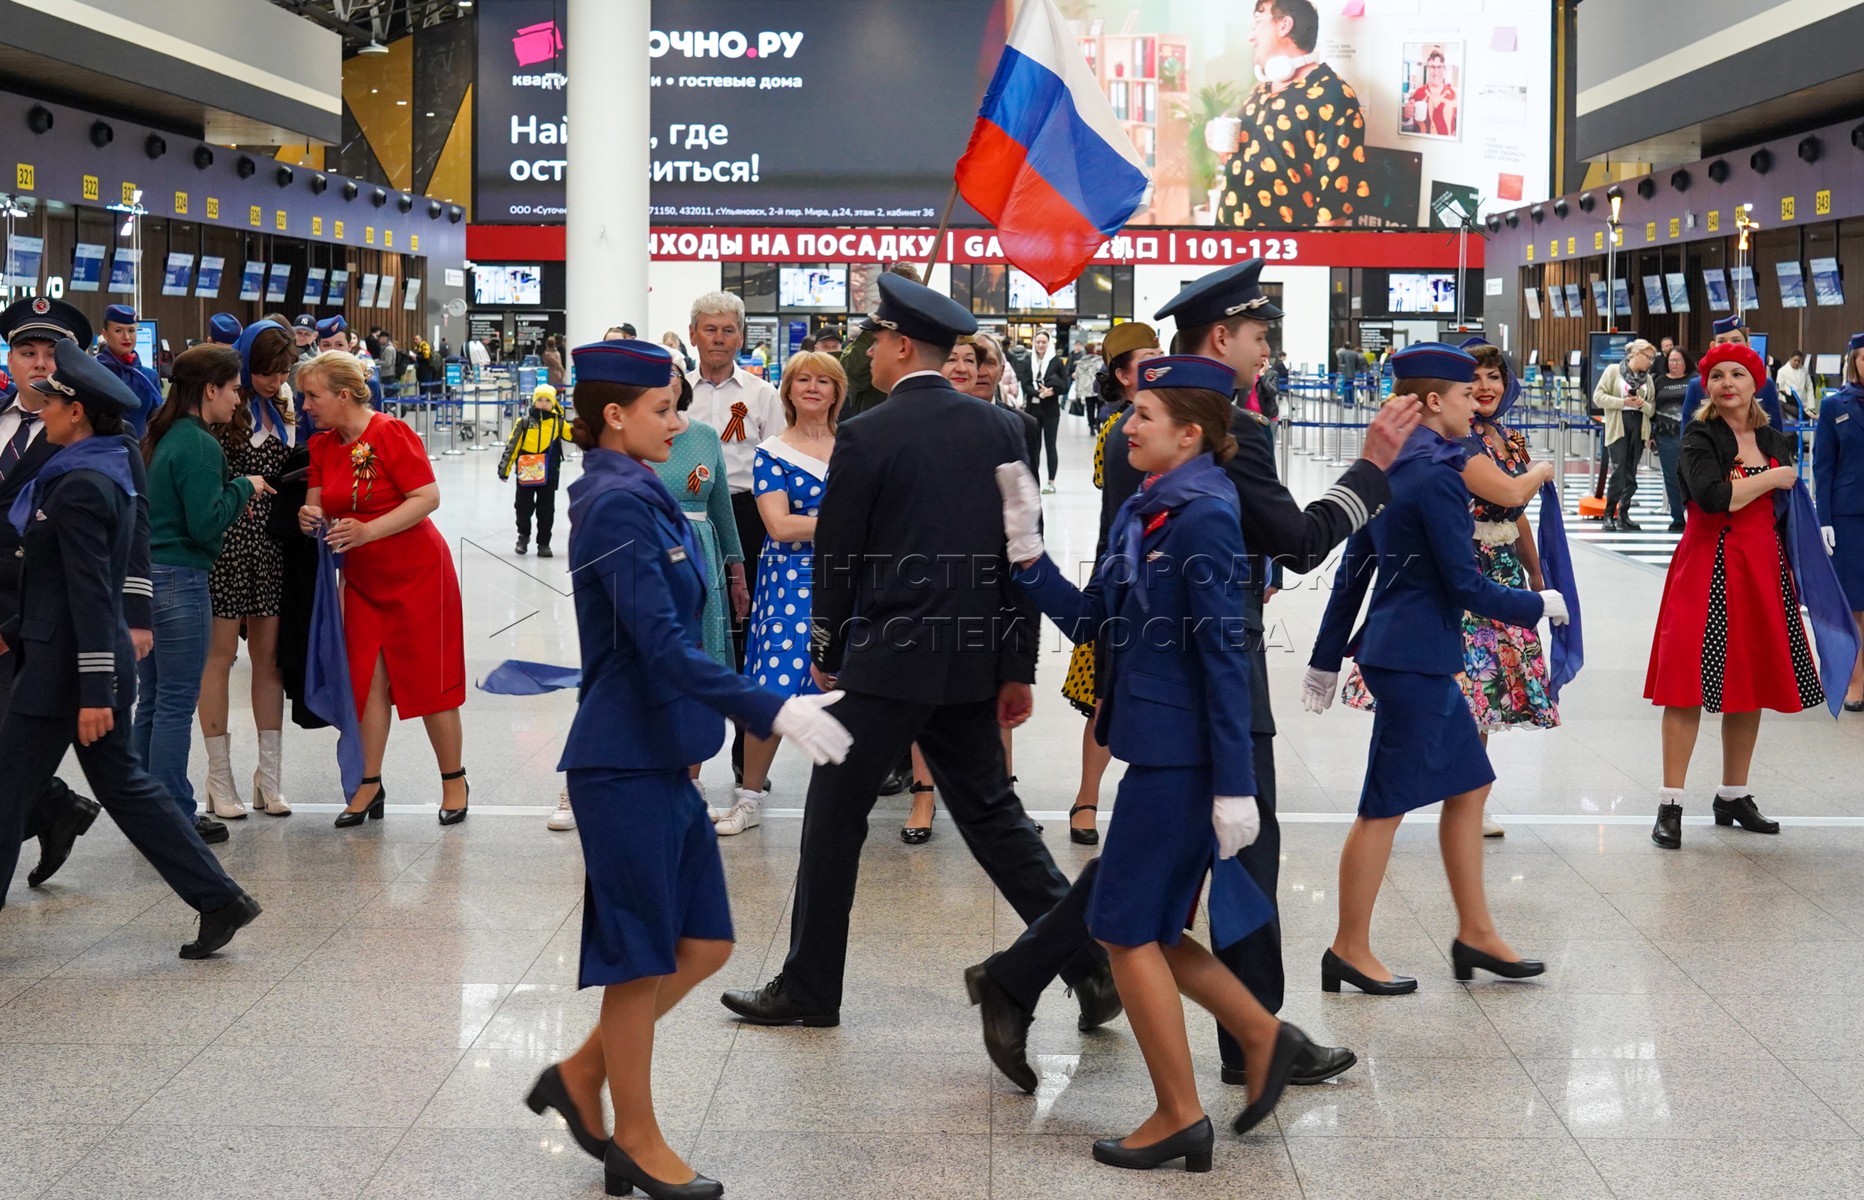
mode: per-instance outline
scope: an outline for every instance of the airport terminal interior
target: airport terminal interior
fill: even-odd
[[[1858,1197],[1864,1179],[1864,675],[1846,579],[1864,566],[1864,470],[1842,461],[1864,412],[1864,71],[1818,48],[1859,44],[1864,7],[1785,0],[782,0],[0,0],[0,338],[0,852],[21,851],[0,892],[0,1200],[593,1197],[904,1200]],[[994,570],[1036,535],[1062,578],[1170,604],[1171,570],[1110,584],[1104,490],[1129,473],[1131,546],[1190,524],[1144,507],[1203,460],[1158,458],[1150,406],[1199,391],[1144,379],[1147,353],[1229,380],[1210,404],[1267,446],[1199,496],[1259,531],[1271,507],[1303,529],[1317,565],[1268,587],[1247,702],[1273,712],[1270,854],[1241,849],[1287,977],[1279,1026],[1351,1060],[1314,1081],[1276,1048],[1267,1115],[1234,1133],[1259,1086],[1226,1065],[1205,996],[1259,987],[1258,965],[1186,975],[1175,907],[1158,942],[1102,936],[1125,1015],[1077,1029],[1094,989],[1054,978],[1032,1008],[981,1005],[977,966],[1016,946],[1028,923],[984,869],[1006,832],[890,782],[865,818],[839,1008],[759,1019],[721,994],[781,982],[831,838],[837,705],[764,690],[703,609],[719,534],[756,491],[790,490],[795,537],[869,538],[852,612],[888,603],[881,557],[934,550],[979,513]],[[1448,711],[1355,706],[1356,665],[1314,684],[1341,557],[1423,521],[1417,473],[1498,455],[1435,391],[1396,436],[1405,365],[1478,403],[1492,361],[1516,458],[1552,467],[1522,503],[1450,510],[1483,574],[1520,536],[1549,623],[1481,658],[1453,570],[1427,577],[1395,638],[1379,592],[1362,620],[1389,645],[1452,636],[1468,656],[1461,678],[1365,662],[1366,687],[1412,670],[1457,694]],[[1073,645],[1044,618],[1027,721],[968,747],[1027,858],[1075,880],[1104,854],[1084,930],[1105,933],[1137,858],[1176,837],[1177,809],[1150,809],[1172,728],[1116,743],[1083,838],[1084,709],[1064,696]],[[1102,692],[1197,733],[1192,941],[1209,944],[1232,835],[1210,757],[1243,647],[1170,642],[1183,679],[1134,676],[1101,646]],[[991,432],[1032,469],[1040,523],[997,492],[978,422],[908,426],[905,406],[969,402],[997,403]],[[638,414],[681,392],[712,454],[653,483]],[[787,734],[760,793],[742,788],[717,705],[726,690]],[[885,701],[947,713],[932,662],[846,702],[854,762]],[[1123,1171],[1150,1116],[1203,1110],[1215,1149]],[[1465,976],[1470,914],[1445,860],[1473,864],[1511,959]],[[1346,916],[1375,883],[1368,940],[1402,995],[1339,984]],[[446,670],[450,700],[391,722],[378,770],[351,795],[386,689],[417,709],[418,671]],[[212,531],[155,447],[197,434],[225,520]],[[1382,869],[1348,879],[1383,791],[1419,787]],[[331,481],[328,520],[245,508],[256,486],[312,502],[289,463]],[[995,386],[961,365],[915,381],[888,348],[952,345],[955,361],[997,355]],[[581,1118],[547,1087],[594,1062],[617,1090]],[[768,621],[790,596],[773,558],[745,580],[754,640]],[[233,650],[224,733],[208,738],[209,631]],[[1443,783],[1484,754],[1493,771],[1478,859],[1467,794]],[[817,629],[794,661],[859,680],[858,654]],[[29,883],[44,853],[92,796],[102,807],[51,878]],[[170,885],[183,856],[235,890],[224,909]],[[1028,1088],[1002,1067],[998,1011],[1025,1021]],[[1461,699],[1485,687],[1542,718],[1513,728]],[[1656,665],[1682,654],[1701,692],[1675,705]],[[1790,682],[1787,701],[1734,699],[1770,663]],[[115,415],[151,437],[137,495]],[[677,748],[719,727],[726,742],[688,777]],[[285,668],[282,738],[252,715]],[[423,598],[383,618],[384,569]],[[850,516],[847,474],[895,500]],[[75,524],[58,506],[84,486],[109,501]],[[137,613],[155,624],[152,668],[135,669]],[[1685,781],[1675,760],[1679,723],[1701,717]],[[203,807],[177,818],[168,780],[180,773]],[[821,427],[821,391],[863,412]],[[1189,1076],[1169,1035],[1181,986]],[[51,779],[33,773],[54,738],[71,744]],[[131,693],[160,728],[133,734]]]

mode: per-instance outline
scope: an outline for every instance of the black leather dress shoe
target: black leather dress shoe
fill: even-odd
[[[1026,1059],[1026,1040],[1033,1016],[1019,1005],[988,975],[982,963],[967,968],[964,974],[966,990],[973,1004],[979,1007],[985,1046],[991,1061],[1007,1079],[1025,1093],[1033,1094],[1038,1084],[1038,1078]]]
[[[1618,527],[1621,532],[1642,532],[1642,527],[1627,516],[1620,516],[1618,523]]]
[[[1723,827],[1738,824],[1747,831],[1765,834],[1779,834],[1780,824],[1760,813],[1752,796],[1747,795],[1729,801],[1718,797],[1714,800],[1712,808],[1716,824]]]
[[[1528,959],[1511,961],[1498,958],[1470,947],[1458,940],[1454,940],[1451,947],[1451,955],[1455,977],[1459,981],[1469,982],[1478,968],[1503,978],[1516,979],[1530,978],[1544,973],[1546,968],[1543,961]]]
[[[1288,1081],[1292,1086],[1309,1086],[1319,1084],[1338,1076],[1356,1065],[1357,1058],[1354,1052],[1344,1047],[1327,1047],[1311,1041],[1302,1047],[1294,1062]],[[1222,1068],[1221,1079],[1225,1085],[1247,1086],[1246,1069],[1240,1065],[1233,1066],[1226,1063]]]
[[[1103,964],[1093,973],[1074,985],[1072,990],[1081,1009],[1076,1028],[1082,1032],[1089,1032],[1119,1017],[1123,1011],[1123,1006],[1109,965]]]
[[[262,910],[258,902],[249,895],[242,893],[233,900],[215,909],[201,914],[197,939],[180,947],[179,957],[186,959],[205,959],[226,945],[238,931],[257,917]]]
[[[527,1097],[526,1104],[535,1114],[542,1115],[546,1108],[554,1109],[565,1121],[574,1140],[585,1152],[599,1160],[604,1158],[608,1139],[596,1135],[583,1124],[563,1082],[558,1064],[553,1064],[541,1073]]]
[[[898,766],[885,777],[879,791],[879,796],[891,796],[905,793],[913,781],[910,758]]]
[[[1297,1027],[1284,1021],[1279,1029],[1265,1089],[1256,1101],[1246,1106],[1233,1121],[1233,1129],[1238,1135],[1246,1134],[1270,1115],[1278,1103],[1289,1080],[1294,1062],[1310,1039]]]
[[[40,856],[38,864],[28,875],[29,888],[37,888],[52,876],[67,860],[77,838],[87,832],[101,810],[101,805],[89,798],[71,792],[72,804],[54,820],[51,826],[39,836]]]
[[[197,816],[194,823],[195,830],[206,844],[215,844],[226,842],[230,836],[227,826],[222,822],[204,813]]]
[[[1843,703],[1843,709],[1848,712],[1864,712],[1864,700],[1845,700]]]
[[[1376,980],[1355,968],[1337,955],[1330,948],[1324,951],[1321,967],[1323,992],[1338,993],[1342,982],[1348,983],[1366,994],[1385,996],[1408,994],[1416,991],[1418,986],[1415,978],[1394,975],[1389,981]]]
[[[808,1027],[830,1027],[839,1025],[839,1011],[814,1011],[807,1009],[787,994],[783,977],[780,973],[760,989],[727,990],[721,997],[721,1003],[749,1023],[768,1026],[797,1025]]]
[[[677,1184],[660,1181],[649,1175],[632,1160],[620,1147],[611,1140],[606,1144],[604,1160],[605,1194],[611,1197],[631,1195],[633,1188],[638,1188],[651,1200],[716,1200],[724,1195],[724,1187],[720,1182],[697,1174],[689,1182]]]
[[[1651,835],[1652,841],[1661,848],[1676,850],[1680,848],[1681,842],[1680,824],[1682,813],[1682,805],[1661,803],[1658,812]]]
[[[1122,1139],[1114,1138],[1097,1140],[1093,1144],[1092,1153],[1097,1162],[1127,1169],[1151,1170],[1182,1157],[1186,1172],[1201,1173],[1212,1170],[1214,1149],[1214,1129],[1208,1117],[1203,1117],[1196,1123],[1166,1138],[1147,1146],[1134,1148],[1122,1145]]]

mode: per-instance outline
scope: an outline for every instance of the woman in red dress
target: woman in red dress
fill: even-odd
[[[440,506],[439,490],[423,445],[409,426],[370,408],[368,383],[359,360],[344,352],[326,352],[299,367],[297,387],[306,413],[322,431],[309,439],[310,469],[307,502],[300,511],[300,526],[308,535],[323,525],[329,548],[343,554],[343,616],[350,674],[358,712],[366,775],[335,823],[340,829],[381,817],[386,794],[379,778],[393,706],[403,720],[422,717],[444,781],[439,823],[453,825],[466,817],[469,790],[461,764],[462,736],[459,709],[466,697],[461,596],[450,550],[429,516]]]
[[[1722,714],[1723,769],[1713,809],[1717,823],[1772,835],[1780,826],[1759,812],[1746,783],[1763,708],[1790,713],[1825,702],[1775,514],[1773,493],[1794,487],[1796,439],[1773,429],[1755,396],[1767,373],[1757,354],[1745,344],[1731,343],[1713,347],[1698,367],[1707,398],[1683,434],[1678,476],[1687,511],[1686,528],[1669,568],[1646,680],[1646,697],[1665,709],[1662,721],[1663,786],[1652,840],[1661,848],[1678,849],[1685,778],[1703,710]]]

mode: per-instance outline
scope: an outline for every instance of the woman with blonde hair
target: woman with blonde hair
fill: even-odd
[[[1648,415],[1654,412],[1655,386],[1649,372],[1657,354],[1652,343],[1638,338],[1626,345],[1624,362],[1607,366],[1594,390],[1593,403],[1604,412],[1604,440],[1609,464],[1604,527],[1607,532],[1637,532],[1642,528],[1631,520],[1630,513],[1637,486],[1637,466],[1646,445]]]
[[[767,536],[759,560],[742,673],[753,682],[786,698],[817,693],[810,669],[809,644],[814,536],[840,412],[847,395],[848,378],[835,357],[814,351],[794,354],[783,367],[779,395],[787,421],[785,429],[756,447],[753,492]],[[718,817],[716,829],[720,836],[735,835],[760,824],[761,803],[768,793],[768,770],[782,738],[774,730],[768,738],[746,733],[742,781],[731,808]]]
[[[332,551],[343,555],[343,622],[350,678],[362,741],[364,778],[334,823],[340,829],[383,817],[386,792],[379,778],[392,714],[422,718],[442,775],[441,825],[457,824],[466,817],[470,790],[461,764],[462,734],[459,709],[466,697],[461,595],[450,549],[430,518],[441,498],[424,446],[409,425],[373,410],[362,365],[353,355],[329,351],[303,364],[297,375],[305,411],[321,431],[310,439],[309,489],[298,522],[306,535],[321,533]]]

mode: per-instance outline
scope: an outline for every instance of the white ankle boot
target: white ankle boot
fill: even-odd
[[[249,813],[238,793],[230,762],[230,735],[205,738],[208,761],[208,772],[205,787],[204,804],[207,814],[224,820],[245,818]]]
[[[761,825],[761,802],[768,794],[767,790],[757,791],[739,788],[735,790],[735,803],[728,813],[715,822],[715,828],[718,836],[732,836]]]
[[[260,730],[258,734],[259,755],[258,766],[253,777],[253,809],[272,816],[289,816],[292,810],[280,792],[282,765],[282,731],[270,731]]]

